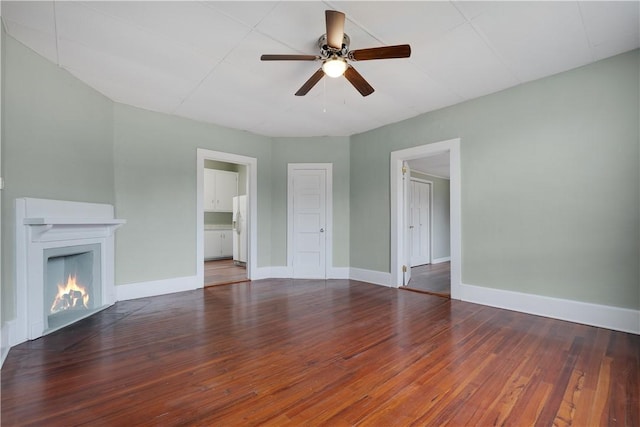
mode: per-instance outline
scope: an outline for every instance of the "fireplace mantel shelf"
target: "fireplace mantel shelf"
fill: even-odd
[[[24,218],[24,225],[32,225],[36,226],[49,225],[53,226],[58,225],[107,225],[111,226],[116,225],[122,225],[126,223],[126,220],[121,219],[99,218],[89,218],[69,217],[65,218],[57,217],[39,217],[35,218]]]

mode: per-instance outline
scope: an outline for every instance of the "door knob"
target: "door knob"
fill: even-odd
[[[324,228],[321,228],[320,231],[322,234],[324,232]]]

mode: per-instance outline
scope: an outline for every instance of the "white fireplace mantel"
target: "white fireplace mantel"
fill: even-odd
[[[43,326],[43,285],[44,273],[43,269],[44,251],[52,248],[75,247],[81,245],[100,245],[100,251],[102,296],[101,300],[104,308],[115,303],[114,262],[114,231],[125,223],[125,220],[114,218],[114,209],[112,205],[107,204],[28,198],[16,199],[16,269],[17,291],[17,318],[15,344],[28,339],[34,339],[45,333]]]

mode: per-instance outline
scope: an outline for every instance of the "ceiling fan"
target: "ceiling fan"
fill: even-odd
[[[261,56],[261,61],[285,61],[289,60],[298,61],[322,61],[322,67],[315,72],[294,95],[299,96],[304,96],[322,79],[325,74],[331,77],[338,77],[342,75],[359,91],[362,96],[367,96],[374,92],[373,87],[346,60],[357,61],[381,59],[404,58],[410,57],[411,47],[407,44],[372,48],[353,50],[349,51],[350,37],[344,33],[345,14],[334,10],[325,10],[326,24],[326,33],[318,39],[319,55],[281,54],[265,54]]]

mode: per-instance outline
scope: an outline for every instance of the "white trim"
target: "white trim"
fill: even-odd
[[[204,163],[205,160],[212,160],[238,164],[246,166],[247,172],[248,209],[249,215],[248,227],[249,237],[249,247],[247,265],[247,277],[252,280],[254,279],[254,274],[257,270],[257,198],[257,176],[258,172],[257,165],[257,159],[251,157],[199,148],[198,147],[196,169],[197,174],[196,195],[196,276],[200,287],[204,287],[204,205],[203,201]]]
[[[348,267],[333,267],[329,269],[328,270],[327,275],[327,279],[349,279],[350,277],[350,268]]]
[[[447,177],[438,175],[431,173],[426,172],[415,169],[411,169],[412,172],[415,172],[424,175],[437,178],[446,180],[450,180],[450,177]],[[421,179],[423,178],[419,178],[417,179]]]
[[[292,267],[286,266],[271,266],[270,269],[270,276],[266,278],[292,278],[293,276],[293,271]]]
[[[498,289],[462,284],[460,298],[464,301],[541,316],[583,324],[631,333],[640,334],[640,310],[636,310],[563,299]]]
[[[118,301],[128,300],[161,295],[192,290],[201,288],[198,276],[187,276],[143,282],[125,284],[116,286],[116,295]]]
[[[251,281],[252,280],[257,280],[266,279],[271,277],[271,267],[260,267],[258,268],[253,270],[252,277]]]
[[[10,321],[5,322],[0,329],[0,368],[1,368],[12,346],[18,344],[13,342],[13,336],[15,325],[15,319]]]
[[[451,283],[451,298],[460,300],[461,290],[461,264],[462,260],[461,243],[461,186],[460,163],[460,138],[448,140],[391,152],[390,161],[390,180],[391,226],[391,245],[390,249],[391,257],[391,284],[395,287],[399,287],[402,283],[402,268],[404,256],[404,241],[403,228],[401,219],[403,211],[402,200],[402,177],[401,170],[403,161],[431,156],[445,152],[449,152],[450,164],[450,207]]]
[[[439,258],[433,259],[432,264],[437,264],[451,261],[451,257],[443,257]]]
[[[390,273],[351,267],[349,277],[351,280],[355,280],[388,287],[396,287],[391,284],[391,275]]]
[[[251,280],[256,280],[276,278],[292,278],[292,269],[287,266],[268,266],[264,267],[260,267],[255,270],[253,276]]]
[[[297,170],[325,170],[326,181],[325,214],[325,267],[324,278],[328,278],[328,272],[333,269],[333,191],[332,187],[333,173],[333,163],[289,163],[287,175],[287,264],[291,272],[289,277],[293,277],[293,258],[294,254],[293,235],[293,172]]]

